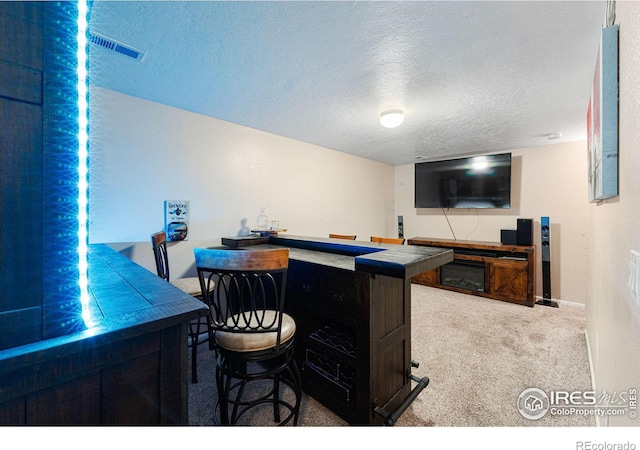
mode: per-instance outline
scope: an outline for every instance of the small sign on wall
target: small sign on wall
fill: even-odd
[[[168,241],[183,241],[188,239],[189,213],[189,201],[183,200],[167,200],[164,202],[165,220],[165,230]]]

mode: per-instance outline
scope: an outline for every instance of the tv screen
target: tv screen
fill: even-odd
[[[415,208],[511,208],[511,152],[503,154],[486,155],[421,163],[415,163]]]

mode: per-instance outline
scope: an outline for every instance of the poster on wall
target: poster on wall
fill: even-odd
[[[590,99],[587,112],[588,178],[588,196],[589,202],[595,202],[610,198],[618,195],[618,24],[603,28]]]
[[[189,210],[189,202],[185,200],[167,200],[164,202],[165,222],[165,230],[168,241],[181,241],[188,240]]]

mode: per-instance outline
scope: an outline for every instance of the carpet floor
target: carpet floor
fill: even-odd
[[[525,389],[536,388],[546,391],[583,391],[592,389],[585,335],[586,320],[584,308],[562,304],[557,308],[537,305],[533,308],[412,284],[412,358],[421,365],[412,372],[419,377],[428,377],[430,382],[397,422],[397,426],[414,427],[586,427],[595,426],[595,418],[576,414],[558,415],[549,413],[536,421],[523,417],[518,410],[518,398]],[[214,425],[213,413],[216,402],[215,371],[215,358],[206,345],[201,345],[198,354],[199,383],[189,385],[189,424],[196,426]],[[303,395],[299,425],[308,427],[343,426],[347,424],[312,397]],[[260,422],[257,415],[248,419],[247,425],[270,425]]]

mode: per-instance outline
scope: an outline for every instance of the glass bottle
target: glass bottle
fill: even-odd
[[[260,230],[266,230],[268,227],[268,218],[265,213],[265,208],[260,208],[260,213],[257,217],[257,228]]]

